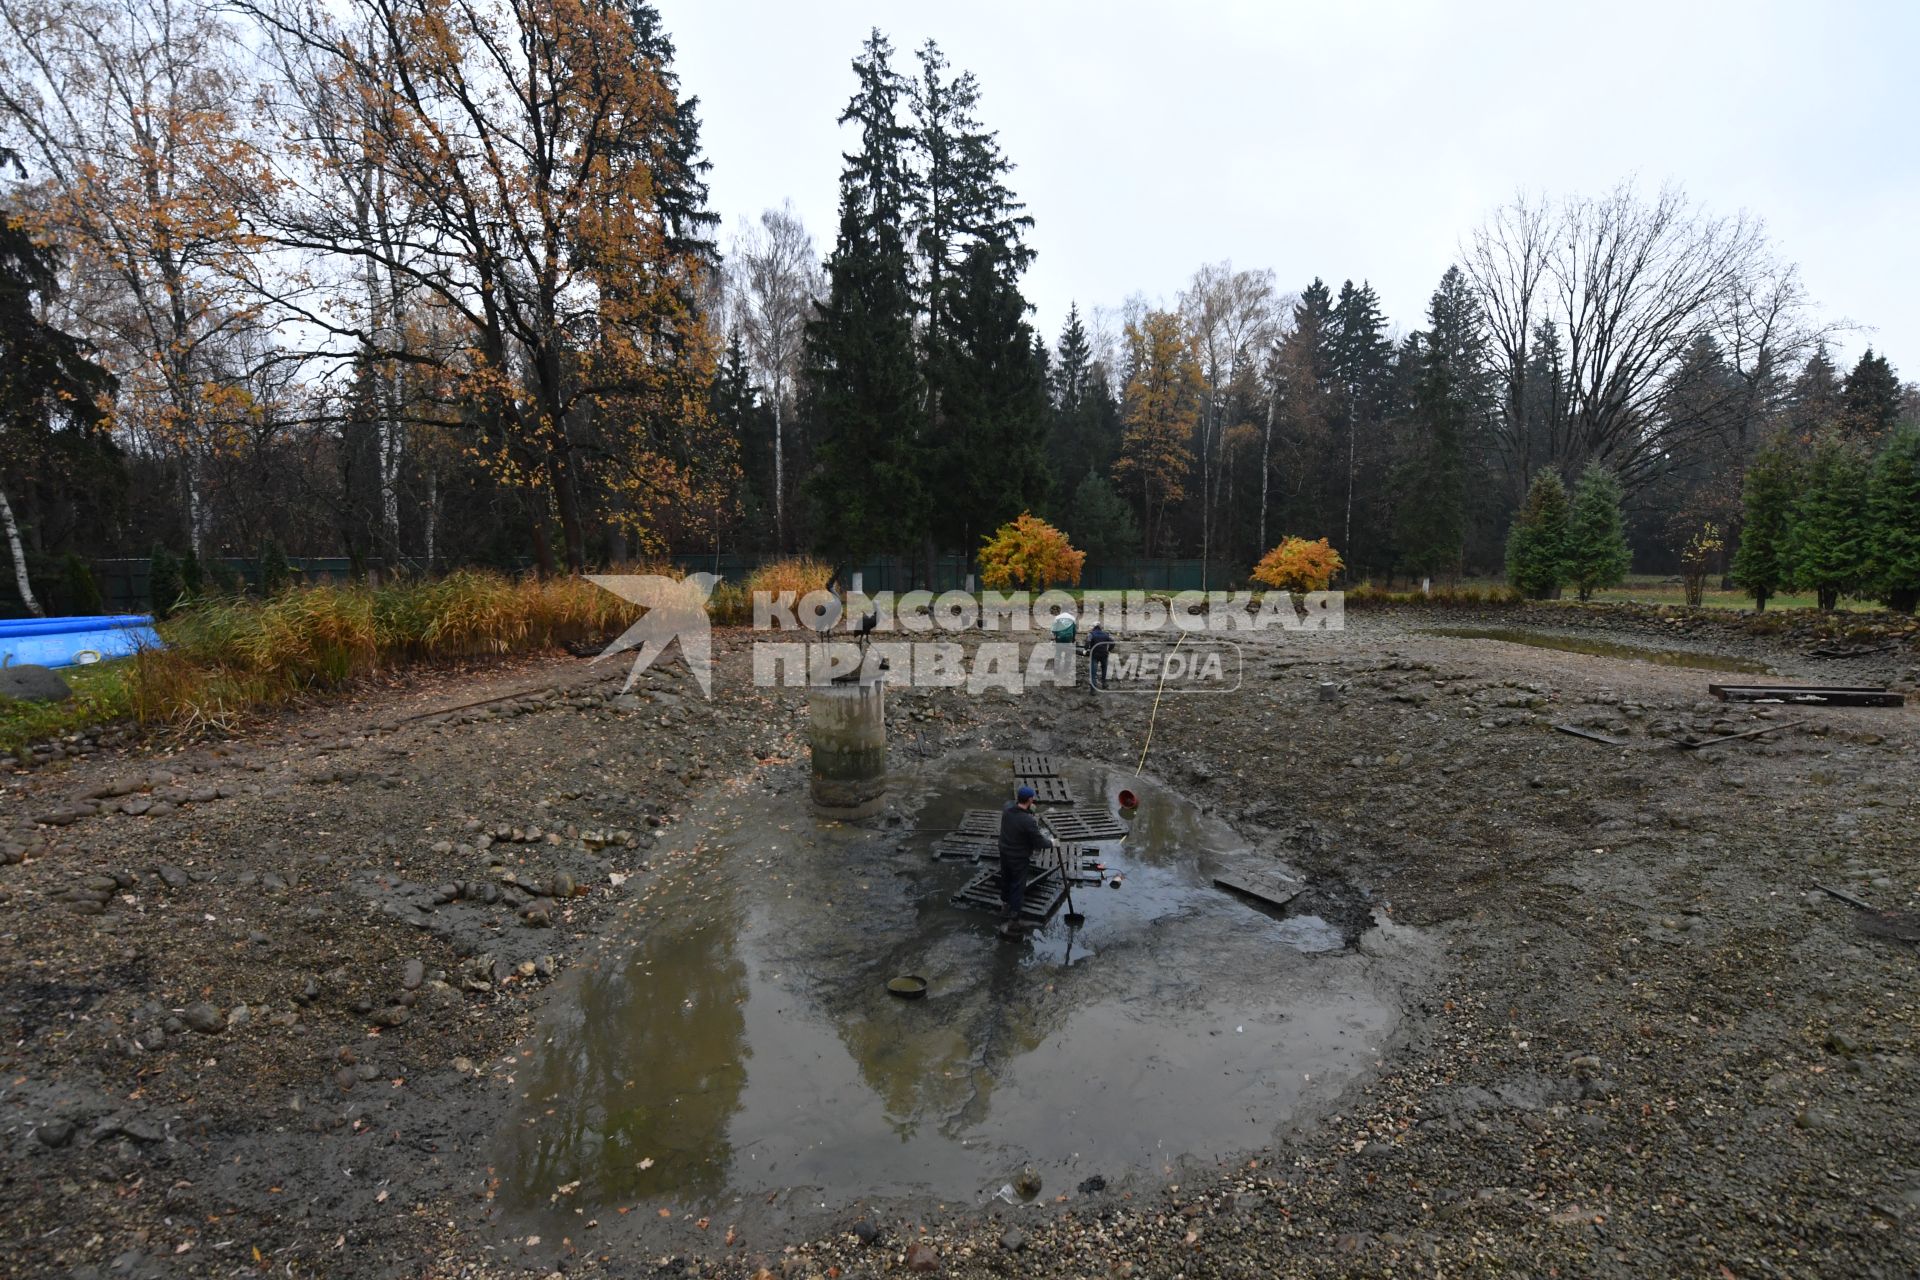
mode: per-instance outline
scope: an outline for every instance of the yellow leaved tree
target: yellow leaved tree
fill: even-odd
[[[985,539],[979,558],[984,586],[999,591],[1013,585],[1045,590],[1057,583],[1079,584],[1086,553],[1073,548],[1062,531],[1030,513],[1024,513]]]
[[[1265,554],[1251,573],[1255,581],[1272,588],[1291,591],[1319,591],[1327,589],[1333,577],[1344,568],[1342,559],[1325,538],[1310,541],[1297,537],[1288,537]]]

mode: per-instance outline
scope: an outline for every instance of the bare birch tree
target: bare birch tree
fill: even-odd
[[[209,521],[203,479],[210,456],[232,445],[250,408],[242,388],[221,374],[221,349],[256,319],[255,303],[244,281],[259,242],[237,215],[238,191],[266,185],[265,166],[237,123],[243,82],[234,65],[231,33],[207,6],[188,0],[89,0],[69,5],[40,0],[0,0],[0,116],[33,171],[39,194],[27,211],[44,235],[70,248],[74,281],[63,297],[74,330],[94,343],[121,380],[115,423],[132,440],[180,459],[189,543],[198,552]]]
[[[776,550],[788,551],[786,436],[796,379],[801,363],[807,322],[813,318],[815,302],[823,293],[825,283],[814,241],[789,202],[761,213],[757,225],[743,222],[732,251],[730,273],[733,316],[745,340],[749,356],[766,389],[772,416],[774,523]]]
[[[1199,458],[1201,474],[1202,573],[1204,588],[1212,542],[1213,516],[1218,500],[1217,444],[1222,433],[1223,394],[1263,342],[1271,322],[1275,280],[1272,270],[1235,271],[1230,261],[1202,265],[1181,297],[1181,314],[1192,335],[1206,387],[1200,425]]]

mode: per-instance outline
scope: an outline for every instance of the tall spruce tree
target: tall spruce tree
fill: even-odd
[[[913,230],[927,420],[927,446],[921,452],[925,488],[944,497],[928,507],[930,540],[971,551],[985,533],[1024,510],[1043,505],[1050,489],[1047,435],[1050,416],[1043,363],[1035,359],[1035,341],[1018,281],[1034,255],[1023,239],[1032,222],[1005,181],[1013,166],[978,117],[979,85],[971,72],[953,73],[936,43],[929,40],[919,51],[920,75],[909,85],[911,179],[906,194]]]
[[[1631,553],[1626,536],[1622,511],[1623,493],[1619,480],[1611,470],[1596,462],[1588,465],[1578,482],[1572,500],[1565,547],[1566,579],[1576,587],[1580,601],[1589,601],[1594,590],[1621,582],[1630,567]]]
[[[908,86],[910,152],[914,171],[907,192],[917,270],[915,281],[930,365],[938,363],[937,348],[951,328],[954,312],[961,304],[954,292],[963,285],[961,267],[976,245],[988,245],[999,258],[1005,278],[1013,282],[1030,263],[1034,254],[1022,239],[1033,223],[1005,181],[1014,166],[1002,154],[996,134],[984,127],[978,117],[980,89],[971,71],[953,74],[938,44],[929,39],[918,52],[921,73]]]
[[[1335,331],[1331,291],[1318,276],[1301,293],[1292,310],[1291,325],[1277,346],[1269,368],[1280,423],[1296,457],[1318,460],[1318,467],[1310,471],[1305,465],[1280,488],[1283,496],[1279,524],[1299,530],[1323,532],[1339,529],[1340,471],[1334,466],[1340,399],[1332,347]],[[1268,519],[1265,500],[1257,539],[1265,542]]]
[[[1045,502],[1050,487],[1046,432],[1049,413],[1044,364],[1036,355],[1032,331],[1023,318],[1027,304],[1004,274],[1004,259],[992,244],[975,243],[956,270],[947,332],[941,343],[943,396],[937,412],[939,427],[926,449],[928,491],[941,496],[932,506],[934,535],[945,545],[973,551],[994,528]]]
[[[1791,386],[1786,406],[1788,426],[1803,440],[1809,440],[1817,432],[1836,423],[1842,412],[1841,380],[1823,342],[1816,345]]]
[[[1870,573],[1875,585],[1890,608],[1912,614],[1920,603],[1920,423],[1909,421],[1897,427],[1876,458],[1869,485],[1868,508]]]
[[[1815,592],[1820,609],[1836,609],[1840,596],[1854,593],[1867,585],[1869,570],[1868,524],[1864,517],[1867,495],[1868,468],[1857,447],[1832,430],[1817,439],[1805,473],[1805,482],[1793,507],[1788,538],[1795,586]]]
[[[897,113],[907,86],[892,68],[890,42],[875,28],[853,65],[859,86],[839,122],[858,126],[858,149],[844,156],[837,241],[827,261],[828,295],[808,329],[804,386],[807,412],[817,438],[816,468],[807,485],[817,510],[816,536],[824,550],[854,556],[911,547],[927,524],[923,458],[924,394],[915,349],[910,256],[905,236],[908,209],[907,136]]]
[[[753,378],[742,336],[736,331],[731,335],[714,376],[709,402],[715,423],[737,444],[742,462],[742,514],[747,532],[758,545],[772,545],[773,476],[769,456],[770,423]]]
[[[1530,484],[1526,498],[1508,535],[1505,572],[1512,587],[1532,599],[1553,599],[1567,580],[1566,543],[1569,520],[1569,499],[1562,479],[1552,468],[1537,472]]]
[[[1395,536],[1402,565],[1414,574],[1444,574],[1456,581],[1460,573],[1469,519],[1469,441],[1475,416],[1484,411],[1488,390],[1485,340],[1477,304],[1459,267],[1449,267],[1429,302],[1429,329],[1408,347],[1401,364],[1412,372],[1405,455],[1400,468]]]
[[[1398,468],[1395,537],[1400,565],[1414,575],[1443,575],[1454,581],[1460,576],[1466,531],[1464,435],[1464,413],[1453,368],[1422,338],[1407,356],[1419,367],[1409,416],[1406,454]]]
[[[1800,459],[1790,440],[1780,433],[1761,446],[1743,476],[1740,540],[1732,565],[1733,580],[1754,599],[1756,611],[1763,611],[1770,599],[1793,580],[1792,563],[1788,539],[1792,509],[1800,484]]]
[[[1110,468],[1119,446],[1118,410],[1101,368],[1095,363],[1091,342],[1075,304],[1064,323],[1049,377],[1054,411],[1048,440],[1054,476],[1064,483],[1072,483],[1090,469],[1105,474]]]
[[[1382,442],[1386,392],[1391,379],[1393,346],[1386,334],[1386,322],[1375,292],[1365,281],[1359,287],[1346,280],[1334,304],[1329,342],[1333,377],[1338,391],[1336,420],[1339,437],[1336,443],[1343,466],[1340,489],[1340,547],[1348,565],[1356,568],[1377,563],[1382,557],[1370,532],[1378,523],[1371,498],[1383,488],[1376,464],[1383,456]]]
[[[1848,433],[1858,439],[1877,440],[1893,428],[1900,414],[1902,390],[1896,373],[1885,357],[1868,347],[1847,377],[1841,395],[1841,421]]]
[[[666,225],[669,247],[676,253],[693,253],[717,267],[718,258],[713,236],[720,217],[709,208],[706,175],[711,166],[701,153],[698,96],[681,96],[679,77],[673,66],[676,49],[652,0],[629,0],[629,14],[639,55],[656,68],[661,87],[673,100],[664,120],[666,127],[655,136],[629,137],[625,140],[653,170],[658,209]]]

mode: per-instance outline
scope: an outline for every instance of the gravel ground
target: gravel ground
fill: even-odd
[[[1421,632],[1459,622],[1597,627],[1613,639],[1761,659],[1793,679],[1913,682],[1913,641],[1852,659],[1810,660],[1806,634],[1673,624],[1644,611],[1355,614],[1346,633],[1264,640],[1237,694],[1166,699],[1155,722],[1148,768],[1320,883],[1327,912],[1365,904],[1432,935],[1443,961],[1408,999],[1402,1032],[1373,1077],[1276,1134],[1270,1149],[1192,1168],[1155,1194],[1045,1187],[1034,1206],[844,1216],[844,1230],[816,1240],[721,1238],[724,1224],[595,1222],[536,1249],[506,1234],[482,1151],[509,1103],[515,1048],[610,904],[664,873],[654,844],[697,795],[803,754],[797,693],[749,688],[744,636],[723,638],[711,705],[669,668],[618,698],[619,673],[567,658],[408,677],[218,745],[101,754],[7,779],[0,865],[0,1213],[9,1275],[823,1275],[1218,1276],[1404,1274],[1913,1276],[1920,1268],[1915,946],[1868,933],[1822,883],[1888,908],[1920,909],[1918,710],[1734,707],[1706,699],[1707,672]],[[902,757],[1014,747],[1130,761],[1144,746],[1144,704],[1049,690],[1020,699],[913,692],[893,699],[891,743]],[[1668,740],[1793,722],[1766,736],[1687,753]],[[1558,721],[1627,739],[1619,748],[1553,732]],[[1335,705],[1317,700],[1323,679],[1347,686]]]

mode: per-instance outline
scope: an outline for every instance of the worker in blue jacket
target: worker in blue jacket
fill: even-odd
[[[1003,809],[998,840],[1001,895],[1004,907],[1000,928],[1002,937],[1016,938],[1026,931],[1021,915],[1032,858],[1036,852],[1053,847],[1054,841],[1041,827],[1034,812],[1036,792],[1031,786],[1021,785],[1016,792],[1016,798]]]

